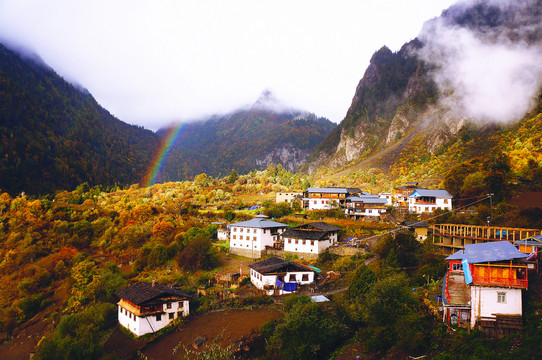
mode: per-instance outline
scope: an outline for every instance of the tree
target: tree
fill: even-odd
[[[413,312],[416,304],[416,300],[411,290],[408,285],[408,280],[404,275],[400,274],[383,279],[376,282],[368,294],[365,304],[367,309],[366,318],[371,325],[376,326],[388,326],[393,325],[403,317]]]
[[[339,345],[342,340],[348,336],[349,330],[348,326],[340,321],[338,316],[332,311],[328,309],[324,309],[320,304],[312,303],[306,304],[301,300],[298,305],[293,307],[286,315],[283,322],[278,324],[269,340],[268,350],[271,354],[271,358],[284,359],[324,359]]]
[[[377,281],[376,274],[369,267],[363,264],[355,270],[353,279],[348,290],[349,296],[354,299],[359,301],[364,299],[365,295],[370,291],[373,285]]]
[[[504,153],[496,153],[489,157],[490,160],[485,164],[486,170],[488,174],[484,180],[489,192],[494,194],[494,201],[499,202],[503,201],[507,193],[508,179],[511,173],[510,158]]]
[[[218,257],[210,239],[202,236],[198,236],[189,241],[185,246],[176,259],[178,266],[189,271],[194,271],[200,269],[208,270],[214,267],[218,262]]]
[[[239,177],[238,173],[234,170],[236,169],[232,169],[230,174],[227,180],[228,183],[231,184],[235,183]]]

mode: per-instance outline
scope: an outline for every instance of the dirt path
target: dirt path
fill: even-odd
[[[192,344],[196,338],[201,337],[207,338],[207,343],[211,343],[215,339],[220,337],[219,344],[226,346],[237,340],[249,335],[254,331],[259,329],[263,324],[271,320],[281,317],[282,313],[275,309],[266,309],[246,310],[235,309],[210,313],[201,317],[192,320],[180,330],[171,333],[164,336],[145,347],[141,352],[149,359],[161,360],[176,359],[184,359],[182,347],[193,350]],[[172,354],[173,350],[177,345],[180,345],[180,350],[175,356]]]

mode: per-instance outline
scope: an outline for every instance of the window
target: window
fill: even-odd
[[[243,232],[243,228],[240,228],[240,232]]]
[[[253,239],[253,241],[256,241],[257,239],[258,238],[254,236]]]
[[[462,264],[458,263],[454,263],[453,265],[452,263],[452,271],[462,271]]]
[[[175,313],[169,313],[169,320],[175,319],[174,318]]]
[[[184,308],[183,307],[183,303],[180,301],[179,300],[178,307],[180,309]]]
[[[256,229],[253,229],[253,233],[256,233]]]
[[[180,311],[178,312],[177,313],[177,317],[181,317],[182,316],[182,312]]]
[[[289,282],[295,282],[296,280],[296,274],[290,274],[289,277]]]
[[[157,315],[156,316],[156,321],[161,321],[161,314]]]
[[[236,235],[233,235],[233,239],[236,239]]]
[[[506,303],[506,292],[498,292],[497,295],[497,302],[500,303]]]
[[[444,204],[448,204],[448,199],[444,199]]]
[[[234,227],[233,230],[233,232],[236,232],[237,230],[238,229]]]
[[[302,281],[308,281],[309,279],[309,275],[307,274],[303,274],[302,277]]]
[[[172,308],[172,304],[171,303],[167,303],[166,306],[167,309],[171,309]]]

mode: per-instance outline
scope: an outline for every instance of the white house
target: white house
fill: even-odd
[[[303,200],[304,204],[304,209],[311,210],[322,210],[331,209],[336,206],[341,208],[345,206],[346,198],[351,195],[362,193],[360,189],[356,188],[325,187],[327,188],[309,188],[304,194]]]
[[[261,258],[263,252],[267,246],[273,246],[278,240],[279,235],[286,229],[288,225],[268,220],[266,215],[259,215],[251,220],[230,224],[230,253],[253,258]]]
[[[381,198],[377,195],[364,194],[359,196],[351,197],[347,198],[345,213],[346,215],[354,218],[363,217],[371,217],[375,218],[379,217],[386,212],[386,208],[388,204],[388,200],[385,198]]]
[[[323,252],[329,247],[338,242],[338,233],[340,229],[336,227],[323,222],[314,222],[287,229],[281,235],[281,241],[284,251],[296,254],[302,257],[316,258],[319,254]]]
[[[213,225],[217,225],[217,239],[220,240],[228,240],[230,235],[230,231],[229,228],[222,223],[220,222],[212,222]]]
[[[301,285],[308,285],[314,283],[315,277],[315,271],[310,267],[281,259],[276,257],[272,257],[250,265],[250,278],[255,287],[266,292],[269,295],[279,295],[291,293],[297,291]]]
[[[408,197],[409,212],[418,214],[431,213],[438,209],[445,210],[452,210],[452,196],[445,190],[437,190],[415,189]]]
[[[294,200],[303,196],[303,193],[299,192],[277,192],[276,195],[276,203],[286,202],[287,203],[291,205]]]
[[[443,290],[444,320],[453,324],[460,325],[463,319],[463,324],[473,328],[477,326],[490,334],[503,335],[522,328],[522,290],[528,288],[527,266],[524,260],[528,255],[521,252],[507,241],[496,241],[492,242],[465,245],[465,250],[460,250],[445,259],[449,262],[449,267],[444,283]]]
[[[189,315],[189,305],[188,296],[175,289],[162,285],[146,283],[137,283],[124,289],[117,291],[116,294],[120,299],[118,303],[118,317],[119,323],[135,335],[139,337],[146,334],[155,332],[170,324],[170,322],[179,317],[184,317]]]
[[[390,205],[390,207],[393,203],[393,198],[391,193],[379,193],[378,197],[381,199],[385,199],[386,201],[386,205]]]

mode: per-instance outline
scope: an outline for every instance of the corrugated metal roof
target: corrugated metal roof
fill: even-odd
[[[477,244],[471,244],[465,245],[465,249],[461,250],[446,258],[446,260],[452,260],[467,259],[468,263],[472,264],[490,262],[507,261],[517,259],[525,259],[528,255],[519,251],[514,245],[507,241],[496,241]]]
[[[387,204],[387,200],[379,198],[377,195],[363,195],[365,196],[350,197],[346,198],[352,202],[360,202],[368,204]]]
[[[188,295],[184,294],[177,290],[169,287],[157,284],[153,285],[150,283],[139,282],[128,287],[117,291],[116,294],[119,298],[124,299],[136,305],[141,305],[145,303],[159,299],[163,297],[167,297],[172,296],[182,298],[188,298]]]
[[[286,227],[289,225],[269,220],[259,217],[250,220],[231,224],[229,226],[245,227],[258,228],[281,228]]]
[[[344,194],[348,193],[348,190],[345,188],[308,188],[308,192],[311,193],[344,193]]]
[[[298,272],[315,271],[307,266],[302,265],[292,262],[284,260],[274,256],[269,258],[253,264],[248,267],[262,274],[272,273],[293,272]]]
[[[436,190],[416,189],[408,196],[411,197],[427,197],[448,198],[453,198],[453,196],[447,192],[448,191],[442,189]]]

